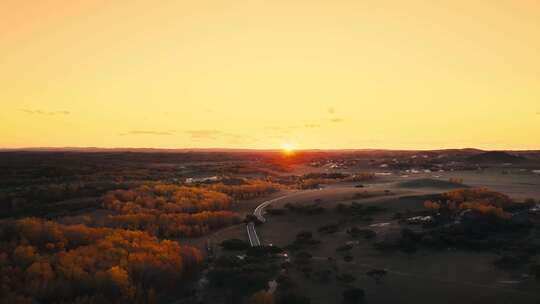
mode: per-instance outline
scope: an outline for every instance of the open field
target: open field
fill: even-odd
[[[356,226],[372,229],[378,234],[377,238],[383,238],[387,234],[398,233],[403,226],[397,223],[392,217],[394,213],[406,210],[417,210],[422,208],[422,201],[404,198],[400,199],[400,195],[411,196],[442,192],[447,189],[409,189],[405,192],[388,184],[382,188],[392,191],[402,191],[390,196],[353,200],[359,203],[387,208],[384,212],[373,216],[372,221],[366,222],[359,221],[345,222],[335,234],[316,233],[321,226],[337,223],[343,221],[343,216],[336,214],[333,209],[337,203],[349,204],[352,200],[349,196],[359,190],[348,186],[337,186],[279,202],[275,207],[281,207],[287,203],[303,204],[311,203],[316,199],[322,199],[321,205],[328,209],[319,215],[306,215],[298,216],[290,213],[279,216],[269,216],[269,220],[260,229],[262,237],[265,241],[284,248],[293,242],[298,232],[305,231],[312,231],[321,244],[307,250],[313,257],[310,268],[310,277],[296,269],[291,270],[291,277],[298,281],[303,294],[311,295],[312,303],[337,303],[345,286],[332,278],[328,281],[321,281],[315,277],[315,273],[326,270],[332,270],[332,274],[347,273],[355,274],[356,280],[352,285],[364,288],[370,303],[404,303],[408,302],[431,303],[453,303],[466,299],[471,303],[508,303],[512,302],[527,303],[537,303],[540,299],[540,295],[537,291],[538,285],[534,280],[526,279],[527,273],[523,271],[508,272],[495,268],[492,263],[497,258],[497,254],[489,253],[470,252],[453,249],[441,252],[437,251],[420,250],[413,255],[402,253],[382,253],[373,248],[373,240],[361,240],[354,244],[354,248],[344,254],[336,253],[336,249],[354,240],[345,231],[347,227]],[[388,274],[380,285],[365,274],[369,269],[387,269]],[[350,256],[354,259],[349,262],[343,260],[344,255]],[[491,182],[479,180],[484,185]],[[530,190],[533,194],[536,189],[531,186]],[[379,185],[369,189],[378,190]],[[384,223],[389,225],[377,226]]]

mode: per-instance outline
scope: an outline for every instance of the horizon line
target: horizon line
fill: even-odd
[[[211,147],[207,148],[201,147],[197,148],[193,147],[189,148],[165,148],[143,147],[118,147],[72,146],[43,146],[41,147],[0,147],[0,152],[8,152],[41,151],[45,152],[50,151],[76,151],[85,152],[85,150],[95,150],[112,151],[116,150],[133,151],[153,150],[157,152],[161,151],[198,152],[202,151],[213,152],[222,152],[272,152],[283,151],[283,148],[243,148],[221,147]],[[426,151],[465,150],[488,151],[513,151],[517,152],[540,151],[540,148],[516,149],[492,149],[469,147],[453,147],[451,148],[367,148],[318,148],[294,149],[298,152],[337,152],[341,151],[346,152],[369,151]]]

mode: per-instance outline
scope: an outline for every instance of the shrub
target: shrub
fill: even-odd
[[[349,288],[351,289],[346,289],[343,293],[343,298],[345,303],[353,304],[356,303],[361,303],[365,297],[365,293],[363,289],[357,288]]]
[[[353,237],[362,237],[366,239],[372,239],[376,237],[376,232],[370,229],[360,229],[357,227],[351,227],[351,228],[347,230],[347,233]]]
[[[337,250],[335,251],[339,252],[350,251],[353,247],[353,246],[348,244],[346,245],[341,246],[335,249]]]
[[[383,269],[371,269],[373,270],[369,270],[366,274],[367,275],[375,280],[376,283],[379,284],[382,282],[382,278],[387,275],[387,271]]]
[[[326,233],[330,234],[334,233],[338,231],[338,225],[334,224],[330,224],[322,226],[317,230],[321,233]]]
[[[336,278],[336,279],[341,282],[345,284],[349,284],[355,281],[356,279],[357,278],[353,275],[349,273],[345,273],[341,275],[338,275]]]
[[[529,269],[530,274],[536,278],[538,280],[540,280],[540,264],[534,264],[530,266],[530,271]]]
[[[225,240],[221,243],[221,247],[222,247],[226,250],[244,250],[249,248],[250,246],[248,242],[238,239],[228,239],[230,240]]]
[[[277,301],[276,304],[311,304],[311,301],[308,297],[294,293],[287,293],[279,296]]]
[[[266,209],[266,212],[271,215],[277,216],[280,215],[284,215],[286,212],[286,210],[281,208],[273,208],[269,209]]]

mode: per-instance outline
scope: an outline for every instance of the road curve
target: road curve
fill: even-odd
[[[253,214],[260,222],[264,223],[266,220],[263,215],[264,208],[265,208],[272,203],[286,198],[298,195],[309,191],[301,191],[299,192],[295,192],[291,194],[279,197],[266,201],[265,201],[257,206],[254,211]],[[246,226],[246,230],[248,235],[249,242],[252,247],[261,246],[261,243],[257,233],[255,224],[253,222],[249,222]]]

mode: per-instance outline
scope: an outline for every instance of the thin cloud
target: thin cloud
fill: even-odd
[[[150,135],[165,136],[169,136],[174,134],[170,131],[153,131],[137,130],[133,130],[125,133],[121,133],[120,136],[133,135]]]
[[[69,115],[70,113],[70,112],[65,110],[57,111],[45,111],[37,109],[23,109],[19,110],[27,114],[34,115],[48,115],[52,116],[57,115]]]
[[[184,132],[189,135],[191,139],[196,141],[205,140],[216,140],[221,139],[225,140],[230,143],[241,143],[249,141],[253,141],[253,139],[248,136],[231,133],[219,131],[220,130],[206,129],[199,130],[189,130]]]
[[[223,135],[223,132],[216,130],[190,130],[185,132],[193,139],[216,139],[220,136]]]
[[[294,130],[302,128],[302,126],[297,126],[294,125],[290,126],[271,126],[265,127],[265,129],[272,132],[285,133],[289,133],[293,131]]]

